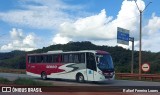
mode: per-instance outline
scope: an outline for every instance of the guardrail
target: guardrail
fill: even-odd
[[[116,77],[121,78],[137,78],[137,80],[139,76],[142,78],[146,79],[150,79],[151,81],[156,80],[160,80],[160,74],[139,74],[141,75],[137,74],[125,73],[116,73]]]

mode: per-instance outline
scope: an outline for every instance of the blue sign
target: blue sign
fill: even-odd
[[[129,45],[129,30],[128,30],[121,28],[118,27],[117,30],[117,43],[128,45]]]
[[[122,32],[118,31],[117,35],[117,39],[127,41],[129,41],[129,34]]]

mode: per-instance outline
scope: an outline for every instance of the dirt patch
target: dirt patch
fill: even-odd
[[[4,68],[0,68],[0,72],[3,73],[11,73],[24,74],[26,73],[26,70],[24,69],[12,69]]]

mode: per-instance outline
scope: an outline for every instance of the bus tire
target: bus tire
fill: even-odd
[[[84,81],[84,76],[80,73],[76,75],[76,81],[80,83],[83,83]]]
[[[47,76],[45,72],[42,72],[41,74],[41,78],[44,80],[48,79],[47,78]]]

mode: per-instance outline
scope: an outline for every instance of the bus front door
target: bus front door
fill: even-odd
[[[87,64],[86,62],[87,72],[87,77],[88,81],[94,81],[94,71],[96,71],[96,65],[95,58],[93,53],[86,53],[86,57],[87,61],[86,60]]]

